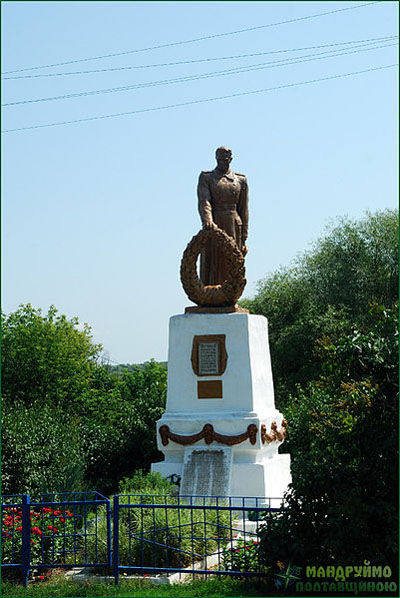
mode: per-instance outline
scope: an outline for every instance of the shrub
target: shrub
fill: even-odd
[[[362,564],[365,559],[373,563],[389,565],[395,570],[397,563],[397,549],[398,441],[397,427],[398,415],[398,349],[397,308],[387,309],[374,303],[365,319],[363,327],[356,327],[350,335],[337,339],[322,338],[316,349],[321,358],[319,379],[293,397],[286,413],[288,421],[288,439],[292,455],[292,469],[293,483],[286,497],[288,507],[281,516],[267,523],[263,535],[263,552],[265,563],[272,564],[281,561],[303,566],[307,564]]]
[[[150,506],[121,508],[119,520],[119,552],[121,565],[152,567],[184,567],[201,558],[202,554],[209,554],[216,550],[229,535],[229,512],[209,510],[207,508],[192,510],[181,505],[176,493],[176,487],[165,479],[158,473],[152,473],[145,475],[141,472],[136,472],[132,478],[123,480],[120,487],[123,492],[128,493],[120,496],[120,504],[145,505]],[[99,544],[98,549],[100,558],[105,558],[107,545],[106,540],[107,527],[105,521],[105,510],[102,510],[98,519]],[[94,538],[88,537],[88,554],[94,554],[95,546]],[[153,505],[159,505],[156,509]]]
[[[71,552],[77,551],[77,540],[79,544],[79,536],[76,532],[75,516],[68,509],[58,510],[44,507],[30,510],[31,528],[31,534],[30,561],[32,565],[38,564],[65,563],[71,558]],[[1,560],[2,564],[22,563],[22,510],[18,508],[4,507],[2,514],[2,543]]]
[[[27,407],[22,401],[16,401],[12,404],[7,401],[3,401],[1,416],[2,424],[2,494],[34,494],[48,491],[52,492],[82,489],[85,464],[85,455],[77,418],[64,414],[60,407],[36,402]]]
[[[239,539],[230,546],[229,548],[227,544],[224,545],[224,551],[222,557],[222,564],[221,569],[228,571],[259,572],[261,569],[259,556],[259,542],[252,539],[247,540]]]

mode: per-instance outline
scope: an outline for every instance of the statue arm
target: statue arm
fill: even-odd
[[[206,175],[204,173],[200,173],[197,191],[198,199],[198,208],[202,223],[204,227],[211,226],[214,224],[213,219],[212,212],[211,195]]]
[[[244,176],[241,181],[241,188],[237,210],[240,217],[242,221],[242,242],[244,246],[246,241],[248,234],[248,222],[249,218],[248,203],[249,200],[248,195],[248,189],[247,180]]]

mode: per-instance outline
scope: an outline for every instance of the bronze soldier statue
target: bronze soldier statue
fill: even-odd
[[[198,184],[198,207],[203,226],[203,228],[217,228],[221,229],[234,239],[243,256],[247,253],[246,241],[248,234],[248,187],[245,175],[233,172],[229,167],[232,160],[232,151],[226,147],[219,147],[216,151],[217,166],[213,171],[201,171]],[[201,255],[200,270],[200,278],[204,285],[220,285],[226,280],[228,272],[228,265],[223,255],[217,248],[211,239]]]

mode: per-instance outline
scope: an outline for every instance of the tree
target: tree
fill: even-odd
[[[319,376],[319,366],[314,357],[315,342],[324,336],[336,338],[350,333],[354,325],[362,324],[370,303],[374,301],[387,307],[393,306],[398,296],[398,214],[393,210],[385,210],[374,214],[368,213],[360,222],[343,218],[329,228],[327,233],[315,243],[311,250],[299,256],[293,266],[269,275],[259,283],[258,291],[254,299],[243,300],[241,304],[252,312],[268,317],[272,364],[276,390],[277,406],[284,409],[290,393],[295,393],[297,384],[303,385]]]
[[[365,317],[363,326],[354,328],[351,334],[337,339],[322,338],[317,346],[322,375],[294,396],[287,410],[289,444],[293,458],[292,465],[293,483],[287,495],[288,507],[283,516],[268,524],[264,531],[264,558],[269,565],[282,561],[300,565],[313,564],[363,564],[364,559],[374,564],[389,565],[395,570],[397,565],[398,520],[397,516],[398,472],[398,349],[397,306],[388,310],[375,302]]]
[[[166,392],[166,367],[153,361],[125,372],[114,375],[98,362],[101,346],[93,344],[89,326],[85,326],[80,331],[76,317],[69,320],[52,306],[46,316],[29,304],[2,318],[2,418],[3,434],[2,453],[3,491],[15,493],[63,490],[75,490],[87,485],[104,493],[115,491],[122,477],[131,475],[136,468],[148,470],[152,461],[161,458],[156,447],[155,424],[164,411]]]
[[[86,463],[83,441],[77,418],[63,412],[60,406],[36,402],[28,406],[20,400],[12,402],[3,401],[1,414],[2,426],[2,449],[1,454],[2,468],[2,494],[15,494],[28,493],[34,495],[43,492],[77,491],[83,488]]]
[[[167,367],[152,360],[141,366],[137,366],[131,371],[126,371],[117,376],[111,377],[112,386],[105,395],[101,389],[91,390],[82,398],[82,403],[88,411],[82,426],[88,454],[87,478],[104,492],[110,493],[116,490],[121,479],[131,475],[135,469],[149,470],[151,463],[161,459],[162,455],[156,448],[156,422],[164,412],[165,408],[167,381]]]
[[[2,370],[2,396],[4,400],[13,402],[19,400],[28,406],[34,404],[37,400],[56,405],[71,406],[88,386],[101,349],[100,345],[93,344],[89,326],[85,325],[82,330],[77,329],[78,322],[77,318],[67,319],[65,315],[59,315],[55,307],[51,306],[46,315],[42,315],[42,309],[35,309],[28,303],[22,306],[15,312],[8,315],[2,314],[1,332],[2,336],[1,366]]]

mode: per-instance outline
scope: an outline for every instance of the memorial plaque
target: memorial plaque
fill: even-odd
[[[225,335],[219,335],[196,335],[193,340],[191,360],[194,372],[199,376],[219,376],[223,374],[226,368],[228,358],[225,346]]]
[[[198,353],[199,375],[218,375],[219,368],[218,353],[218,342],[199,342],[198,347]]]
[[[230,492],[230,480],[232,456],[231,449],[218,449],[214,450],[198,449],[188,449],[185,453],[184,466],[180,493],[183,497],[184,495],[215,496],[229,496]]]
[[[208,381],[197,381],[198,395],[198,399],[222,399],[223,397],[222,384],[222,380],[212,380]]]

